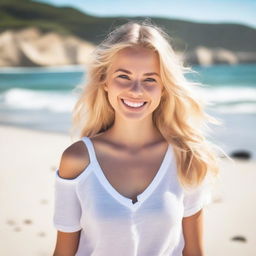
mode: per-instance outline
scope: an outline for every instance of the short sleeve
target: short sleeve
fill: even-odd
[[[184,199],[183,197],[184,210],[183,217],[187,217],[193,215],[203,208],[206,205],[210,204],[212,201],[212,188],[211,184],[208,179],[205,179],[202,184],[195,188],[187,190],[184,191]]]
[[[81,206],[76,191],[77,183],[76,179],[65,179],[59,176],[58,168],[55,172],[54,201],[54,205],[53,224],[56,229],[63,232],[75,232],[81,229],[80,221],[81,215]]]

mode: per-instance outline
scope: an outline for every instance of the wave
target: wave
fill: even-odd
[[[199,92],[202,93],[202,97],[208,101],[210,102],[217,103],[223,103],[228,104],[233,102],[236,103],[248,101],[255,101],[256,104],[256,88],[250,87],[241,86],[239,87],[228,87],[222,86],[224,87],[219,87],[215,88],[211,87],[205,88],[198,88]]]
[[[213,109],[216,111],[221,112],[219,113],[236,114],[256,114],[256,103],[242,103],[238,104],[230,106],[218,106],[218,105]]]
[[[71,112],[72,109],[76,101],[77,97],[72,90],[37,90],[21,88],[14,88],[5,91],[0,94],[0,106],[4,109],[26,109],[33,110],[46,109],[55,112]],[[208,103],[206,107],[208,107],[219,112],[226,113],[256,113],[256,88],[233,87],[219,87],[217,88],[197,88],[199,95]]]
[[[37,91],[28,89],[24,89],[14,88],[16,89],[11,89],[1,94],[0,100],[0,104],[1,108],[15,109],[22,110],[20,109],[35,110],[48,110],[54,112],[70,112],[74,105],[76,100],[76,96],[70,91]]]

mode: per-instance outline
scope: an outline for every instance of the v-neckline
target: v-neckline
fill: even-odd
[[[86,144],[88,148],[91,164],[95,164],[95,173],[98,179],[107,191],[117,200],[122,204],[124,205],[133,211],[137,210],[142,203],[150,196],[162,179],[173,156],[173,153],[171,145],[169,143],[163,159],[161,163],[160,167],[151,182],[143,192],[138,195],[137,196],[137,201],[133,204],[133,200],[129,198],[124,196],[116,190],[108,180],[105,175],[97,159],[97,158],[94,145],[90,138],[86,136],[82,138]]]

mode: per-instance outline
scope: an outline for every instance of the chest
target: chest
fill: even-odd
[[[167,148],[167,144],[163,144],[148,150],[143,150],[142,152],[134,154],[128,154],[124,152],[120,151],[110,150],[99,145],[95,145],[95,148],[97,160],[105,177],[110,184],[117,192],[126,197],[132,199],[135,203],[137,200],[137,195],[141,194],[151,184],[159,170],[164,159]]]

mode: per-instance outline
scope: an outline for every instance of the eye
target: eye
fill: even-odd
[[[119,75],[118,77],[127,79],[128,78],[129,80],[128,76],[124,75]]]
[[[145,80],[151,79],[148,81],[152,82],[156,82],[156,80],[152,78],[148,78]]]

